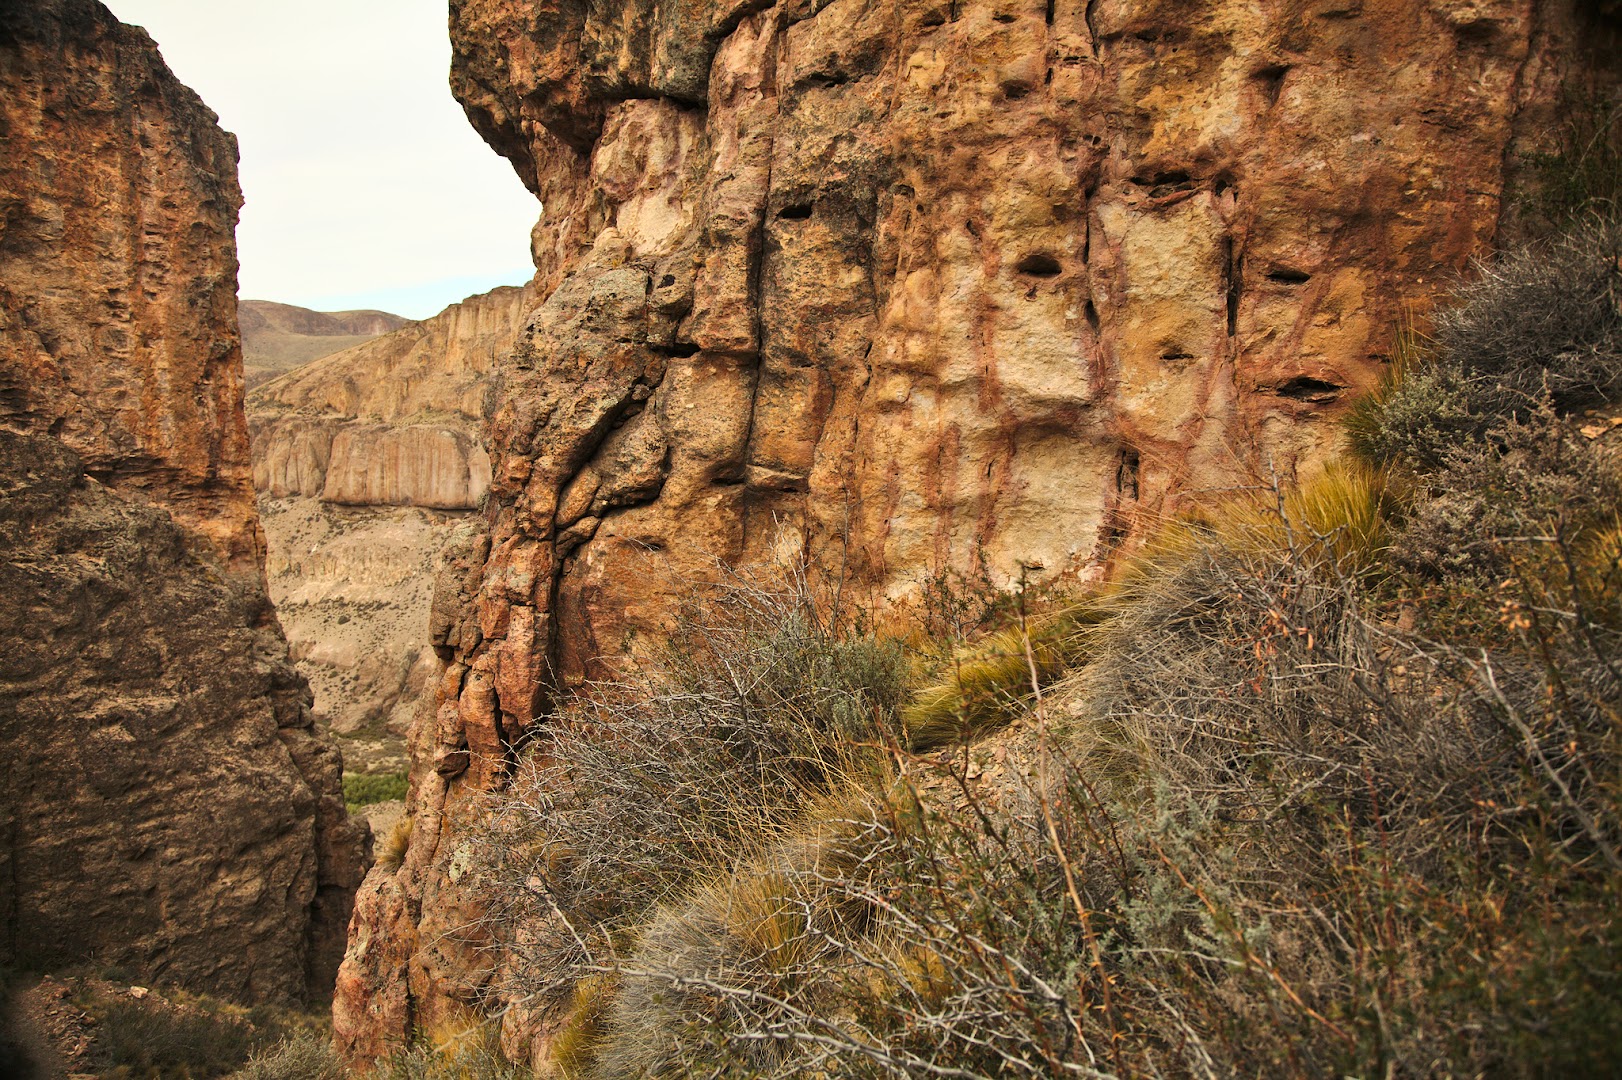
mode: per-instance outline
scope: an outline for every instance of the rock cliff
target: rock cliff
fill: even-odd
[[[1405,310],[1434,298],[1499,232],[1516,149],[1548,122],[1562,79],[1600,61],[1582,52],[1588,5],[1530,0],[1216,0],[638,1],[614,8],[508,0],[451,0],[452,86],[473,124],[545,204],[532,238],[539,306],[492,377],[488,434],[494,475],[485,533],[457,550],[436,598],[435,640],[449,659],[437,708],[416,731],[411,847],[399,872],[374,871],[361,892],[335,1009],[340,1045],[362,1058],[478,999],[494,959],[480,949],[477,900],[458,888],[466,856],[460,829],[560,692],[623,661],[672,617],[672,594],[713,563],[801,556],[881,603],[904,604],[936,570],[984,571],[995,581],[1085,579],[1149,517],[1174,510],[1186,493],[1311,472],[1324,455],[1339,408],[1380,376]],[[511,1011],[507,1035],[523,1044],[522,1010]]]
[[[489,485],[490,462],[477,436],[487,381],[497,351],[508,347],[527,305],[525,289],[500,288],[451,306],[439,315],[305,365],[258,388],[250,395],[255,487],[270,496],[306,495],[331,503],[362,505],[411,505],[458,511],[477,508]]]
[[[5,747],[0,805],[0,906],[6,917],[0,964],[39,968],[90,959],[140,976],[251,1001],[318,994],[331,985],[367,839],[343,812],[337,750],[314,731],[306,686],[294,672],[264,589],[263,545],[251,482],[235,299],[236,145],[201,101],[168,72],[150,38],[91,0],[27,0],[0,8],[0,501],[0,638],[0,737]]]
[[[317,710],[343,735],[351,768],[390,772],[405,768],[403,738],[423,688],[436,684],[441,666],[428,641],[429,607],[438,555],[464,527],[457,519],[478,506],[489,486],[490,464],[480,440],[479,422],[489,372],[497,350],[509,347],[530,297],[524,288],[501,288],[451,306],[439,315],[305,365],[253,391],[248,399],[254,469],[267,536],[269,585],[296,661],[315,691]]]

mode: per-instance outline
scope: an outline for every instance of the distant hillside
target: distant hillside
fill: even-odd
[[[407,325],[411,320],[385,312],[370,310],[319,312],[291,305],[259,300],[244,300],[239,303],[239,319],[242,335],[246,386],[251,388],[291,369]]]

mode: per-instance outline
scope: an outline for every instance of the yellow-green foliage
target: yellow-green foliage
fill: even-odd
[[[482,1016],[472,1009],[464,1008],[442,1020],[430,1030],[418,1033],[414,1046],[379,1063],[368,1080],[529,1080],[530,1070],[504,1060],[499,1043],[499,1022]]]
[[[615,984],[611,976],[600,974],[585,977],[575,985],[568,1014],[550,1045],[552,1059],[564,1080],[581,1080],[589,1075],[604,1034],[604,1020],[607,1008],[613,999]]]
[[[1040,688],[1082,657],[1085,645],[1085,629],[1108,618],[1108,608],[1087,602],[1003,629],[971,645],[951,659],[939,677],[917,691],[911,701],[901,709],[901,718],[909,749],[923,751],[974,736],[1012,718]]]
[[[409,847],[413,828],[413,819],[407,815],[395,823],[380,845],[376,857],[376,865],[388,872],[393,873],[401,867]]]
[[[1256,554],[1293,550],[1311,557],[1324,556],[1343,573],[1362,573],[1376,566],[1389,543],[1391,522],[1401,503],[1387,472],[1354,462],[1332,464],[1319,476],[1291,492],[1232,497],[1162,526],[1118,574],[1116,583],[1087,601],[994,633],[957,654],[937,679],[921,688],[900,712],[909,748],[922,751],[970,738],[1011,718],[1030,702],[1038,689],[1087,659],[1093,629],[1109,621],[1135,593],[1153,590],[1209,545]]]
[[[1258,553],[1292,552],[1309,557],[1324,556],[1340,573],[1362,573],[1377,567],[1390,542],[1392,520],[1400,508],[1400,500],[1387,472],[1355,462],[1332,463],[1322,474],[1271,502],[1258,498],[1237,500],[1219,507],[1208,515],[1211,542],[1227,550]]]
[[[1577,579],[1589,616],[1612,631],[1622,630],[1622,517],[1614,517],[1610,523],[1595,528],[1578,549]]]

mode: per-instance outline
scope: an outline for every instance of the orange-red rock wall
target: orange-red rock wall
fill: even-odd
[[[435,711],[418,724],[412,847],[399,874],[375,873],[364,888],[336,1005],[340,1044],[361,1057],[475,999],[494,959],[478,950],[477,900],[458,889],[462,825],[557,693],[623,658],[672,616],[671,595],[713,561],[805,556],[880,602],[904,602],[933,570],[985,568],[994,580],[1085,578],[1140,524],[1193,493],[1310,473],[1331,451],[1338,411],[1381,375],[1406,310],[1431,303],[1498,234],[1516,151],[1548,127],[1561,80],[1611,61],[1587,49],[1615,35],[1571,4],[1530,0],[782,0],[638,0],[607,10],[515,0],[452,0],[453,86],[475,126],[545,203],[533,241],[540,305],[494,377],[488,431],[494,474],[487,535],[447,575],[436,630],[449,664]]]

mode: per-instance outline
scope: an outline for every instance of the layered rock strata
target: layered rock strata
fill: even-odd
[[[436,712],[417,730],[411,849],[398,873],[374,872],[363,889],[335,1006],[340,1046],[363,1058],[479,999],[499,959],[481,947],[478,900],[464,889],[465,827],[559,693],[629,658],[672,619],[672,596],[714,562],[803,557],[879,603],[905,603],[932,572],[984,572],[997,582],[1086,578],[1143,524],[1193,494],[1310,473],[1326,455],[1342,405],[1381,375],[1405,312],[1432,300],[1498,232],[1516,147],[1548,124],[1562,78],[1612,64],[1615,32],[1590,5],[1529,0],[1215,0],[943,0],[630,3],[613,9],[511,0],[452,0],[453,86],[473,124],[545,204],[532,239],[541,304],[494,375],[488,431],[494,472],[485,533],[461,547],[442,580],[434,633],[448,661]],[[545,1003],[505,1003],[509,1047],[537,1045]]]
[[[501,288],[451,306],[439,315],[303,366],[255,390],[248,398],[254,472],[267,538],[270,589],[299,668],[312,683],[318,709],[346,741],[351,769],[403,771],[405,733],[422,692],[436,684],[442,667],[429,642],[429,608],[439,553],[469,528],[461,519],[478,506],[490,484],[490,464],[480,440],[480,420],[488,376],[497,350],[509,347],[531,296],[522,288]]]
[[[139,976],[249,1001],[323,994],[332,982],[368,839],[343,811],[338,752],[314,731],[307,687],[295,673],[264,589],[263,546],[251,483],[235,300],[236,144],[201,101],[168,72],[150,38],[91,0],[25,0],[0,7],[0,439],[0,741],[0,907],[5,916],[0,965],[42,968],[89,960]]]

